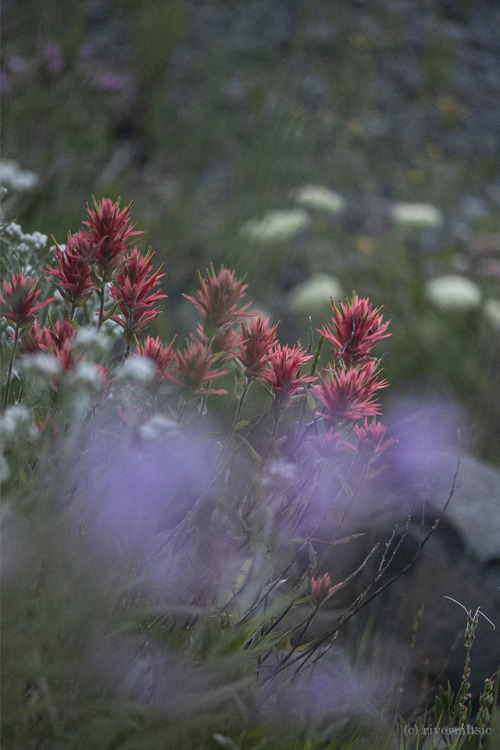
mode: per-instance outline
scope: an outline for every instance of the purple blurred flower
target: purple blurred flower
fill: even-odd
[[[261,712],[263,717],[272,724],[285,722],[293,726],[309,726],[313,723],[325,726],[337,720],[345,720],[350,717],[381,727],[387,719],[386,711],[391,693],[390,674],[388,670],[375,665],[352,665],[341,649],[338,648],[326,655],[315,665],[314,669],[307,668],[292,679],[288,670],[265,685],[260,694]]]
[[[79,57],[83,59],[87,59],[95,54],[97,48],[95,43],[91,41],[87,41],[82,43],[78,51]]]
[[[4,93],[8,92],[9,88],[8,79],[6,71],[2,68],[0,70],[0,93]]]
[[[129,637],[117,634],[98,639],[89,644],[86,668],[89,678],[115,695],[132,700],[137,704],[145,704],[156,712],[174,721],[194,719],[202,711],[213,710],[225,704],[231,697],[231,688],[242,688],[248,679],[237,675],[229,685],[227,675],[211,672],[188,655],[170,650],[164,646],[160,649],[150,637]]]
[[[157,417],[153,439],[149,439],[147,430],[115,424],[103,426],[73,471],[73,479],[80,489],[78,514],[86,526],[111,575],[132,564],[147,590],[170,601],[209,599],[237,573],[238,563],[234,548],[235,543],[224,523],[215,512],[216,487],[210,493],[210,481],[217,454],[217,446],[210,441],[195,440],[183,434],[171,420],[165,420],[163,435]]]
[[[44,54],[47,70],[51,74],[59,73],[63,69],[64,63],[60,42],[50,42],[45,45]]]
[[[126,76],[111,73],[104,73],[97,78],[95,82],[96,87],[108,91],[120,91],[126,88],[128,80]]]
[[[6,58],[5,63],[8,70],[16,73],[20,73],[26,70],[28,66],[28,62],[26,58],[22,56],[18,55],[11,55]]]

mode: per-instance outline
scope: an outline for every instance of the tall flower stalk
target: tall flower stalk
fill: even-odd
[[[55,267],[46,264],[44,272],[65,301],[67,306],[67,317],[72,321],[77,308],[85,304],[94,291],[94,285],[91,279],[91,270],[88,260],[91,255],[91,237],[85,232],[78,232],[73,235],[68,234],[67,243],[64,249],[55,242],[54,256],[56,263]]]
[[[165,275],[161,273],[162,267],[154,272],[152,264],[155,254],[150,248],[143,256],[139,255],[138,249],[134,248],[131,256],[111,286],[110,296],[114,299],[120,312],[114,314],[108,313],[105,317],[109,317],[122,327],[126,346],[125,357],[129,354],[132,344],[137,340],[137,336],[160,312],[154,305],[168,296],[159,291],[160,279]]]
[[[14,361],[16,357],[19,339],[23,332],[33,324],[37,312],[54,301],[55,297],[37,303],[36,299],[40,293],[37,283],[20,273],[12,274],[10,283],[5,280],[3,282],[3,291],[0,291],[0,317],[4,317],[9,325],[13,330],[13,341],[10,356],[3,404],[5,408],[8,404]]]

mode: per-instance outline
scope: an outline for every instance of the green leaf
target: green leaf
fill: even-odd
[[[235,590],[240,591],[245,583],[247,579],[250,572],[253,561],[253,558],[248,558],[241,564],[240,571],[238,577],[236,581],[236,585]]]
[[[312,394],[310,390],[306,390],[306,401],[309,408],[313,411],[317,409],[317,405]]]
[[[101,324],[105,322],[111,318],[116,312],[119,308],[119,302],[115,302],[112,306],[109,311],[104,314],[100,319]]]
[[[351,541],[359,537],[362,537],[366,535],[366,532],[361,532],[359,533],[351,534],[347,536],[340,539],[336,540],[332,543],[332,546],[349,543]]]
[[[262,459],[258,453],[248,441],[240,435],[240,438],[247,448],[252,458],[260,465],[262,464]]]
[[[234,426],[234,431],[237,431],[245,427],[249,424],[249,421],[247,420],[241,420],[235,425]]]

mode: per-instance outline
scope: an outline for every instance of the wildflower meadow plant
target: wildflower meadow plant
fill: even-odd
[[[147,331],[161,311],[169,274],[155,266],[155,253],[136,244],[141,233],[131,221],[131,208],[105,198],[87,205],[84,225],[53,251],[29,276],[14,268],[3,282],[0,309],[4,358],[2,466],[7,567],[7,599],[12,613],[7,638],[16,634],[15,647],[5,660],[4,677],[11,685],[3,731],[6,743],[57,746],[65,739],[76,746],[134,746],[140,736],[154,737],[161,717],[166,719],[162,738],[147,746],[194,747],[204,731],[222,747],[240,747],[225,734],[246,722],[281,722],[272,685],[283,691],[296,675],[307,677],[333,644],[337,633],[362,605],[355,597],[319,636],[315,626],[350,578],[339,579],[315,544],[323,522],[343,533],[340,507],[349,506],[379,469],[378,459],[393,444],[380,420],[379,391],[388,386],[374,348],[390,334],[381,309],[355,294],[340,304],[331,301],[331,319],[320,329],[317,351],[279,341],[279,325],[257,314],[245,297],[249,285],[230,269],[209,267],[189,301],[201,318],[182,342],[177,335],[168,343]],[[333,478],[328,515],[305,534],[304,525],[326,466]],[[319,366],[323,341],[332,349],[328,364]],[[355,458],[356,492],[349,486]],[[65,686],[62,663],[72,674]],[[98,727],[112,739],[104,745]],[[381,560],[380,576],[391,562]]]

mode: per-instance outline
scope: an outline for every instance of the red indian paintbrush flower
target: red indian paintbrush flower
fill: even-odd
[[[209,344],[210,348],[214,354],[219,353],[222,355],[222,361],[227,362],[233,359],[237,356],[236,348],[240,341],[240,335],[230,326],[225,326],[211,338]],[[196,334],[201,341],[208,343],[205,334],[205,330],[201,323],[197,323]]]
[[[55,323],[50,322],[49,331],[49,341],[47,347],[47,351],[58,359],[61,363],[64,370],[69,370],[75,365],[75,359],[72,347],[72,341],[76,333],[76,330],[70,321],[66,320],[62,321],[56,319]]]
[[[90,235],[85,232],[78,232],[73,235],[68,234],[67,245],[63,250],[55,241],[54,255],[56,262],[56,267],[54,268],[47,264],[44,271],[50,278],[51,282],[70,306],[72,312],[87,301],[93,292],[94,286],[90,276],[91,271],[88,260],[92,253],[91,249],[92,245]]]
[[[341,582],[332,586],[330,576],[327,572],[321,577],[316,580],[313,576],[311,579],[311,593],[313,598],[318,605],[323,601],[343,583]]]
[[[375,309],[368,299],[359,299],[357,295],[353,295],[352,299],[337,307],[332,299],[331,303],[333,314],[331,322],[321,329],[317,329],[330,343],[336,357],[338,357],[351,364],[359,362],[369,356],[374,345],[384,338],[391,335],[386,330],[390,321],[384,323],[380,310],[383,308]]]
[[[0,317],[5,317],[13,328],[20,331],[30,326],[33,322],[38,311],[56,299],[55,296],[36,304],[36,299],[40,292],[38,288],[38,284],[31,279],[20,273],[18,275],[12,274],[10,284],[5,279],[3,282],[3,292],[0,290]]]
[[[388,385],[387,381],[377,381],[378,373],[376,360],[369,359],[361,367],[357,368],[346,366],[339,369],[328,368],[326,377],[320,377],[320,383],[312,389],[313,393],[324,406],[324,410],[316,416],[326,418],[330,424],[335,425],[341,420],[356,420],[380,414],[380,406],[375,399],[375,392]]]
[[[267,369],[263,371],[261,377],[268,382],[277,401],[281,405],[293,399],[302,386],[316,380],[316,376],[306,375],[299,376],[300,367],[313,357],[309,355],[298,345],[291,347],[287,345],[275,344],[267,360]]]
[[[218,331],[211,339],[207,340],[206,332],[202,324],[198,321],[196,328],[195,337],[205,344],[215,355],[219,355],[218,359],[223,363],[227,363],[237,357],[237,348],[241,340],[240,335],[235,329],[230,326],[225,326]]]
[[[118,206],[120,201],[114,202],[104,197],[99,204],[94,197],[91,209],[86,203],[87,220],[83,222],[89,229],[89,233],[92,243],[92,252],[89,260],[92,270],[93,282],[99,287],[116,278],[125,264],[130,251],[130,246],[132,238],[144,232],[135,229],[135,224],[130,224],[130,210],[132,203],[122,209]]]
[[[370,459],[377,457],[397,441],[393,439],[384,440],[386,429],[380,422],[373,420],[370,423],[366,417],[364,421],[361,425],[354,425],[354,430],[358,443],[358,450],[363,457]]]
[[[237,306],[243,297],[248,286],[243,280],[235,279],[235,272],[222,268],[217,276],[212,266],[203,279],[198,272],[200,286],[196,293],[196,298],[183,294],[195,307],[203,318],[203,325],[206,332],[209,337],[222,327],[236,324],[243,321],[248,317],[256,313],[248,312],[249,302],[238,309]]]
[[[319,453],[323,457],[333,458],[333,457],[354,449],[353,445],[345,441],[340,431],[337,431],[331,426],[325,434],[316,436],[315,440],[315,444]]]
[[[225,389],[202,388],[203,384],[228,373],[228,370],[219,370],[215,368],[216,362],[216,356],[204,342],[199,341],[191,334],[192,339],[187,343],[183,352],[177,352],[175,356],[175,365],[174,372],[176,377],[172,379],[188,397],[212,394],[227,394]]]
[[[137,248],[134,248],[132,255],[110,289],[110,295],[118,304],[122,316],[112,314],[112,319],[123,327],[125,340],[128,347],[132,344],[135,336],[143,329],[158,315],[159,311],[153,308],[154,304],[168,296],[158,291],[159,281],[165,274],[160,273],[162,266],[155,272],[152,271],[152,263],[155,253],[150,250],[143,256],[139,255]]]
[[[159,337],[154,338],[148,335],[143,343],[139,347],[139,351],[141,355],[147,357],[153,361],[157,367],[157,376],[158,380],[173,379],[171,374],[167,370],[174,360],[174,347],[177,337],[167,346],[163,345]]]
[[[50,332],[47,326],[40,327],[38,322],[35,318],[30,328],[23,333],[20,344],[20,350],[21,354],[27,354],[36,352],[40,350],[47,351],[50,343]]]
[[[248,321],[242,323],[241,327],[240,340],[237,350],[237,357],[247,377],[252,378],[261,376],[264,371],[272,348],[276,340],[276,331],[279,324],[269,327],[269,317],[264,320],[261,316],[257,316]]]

